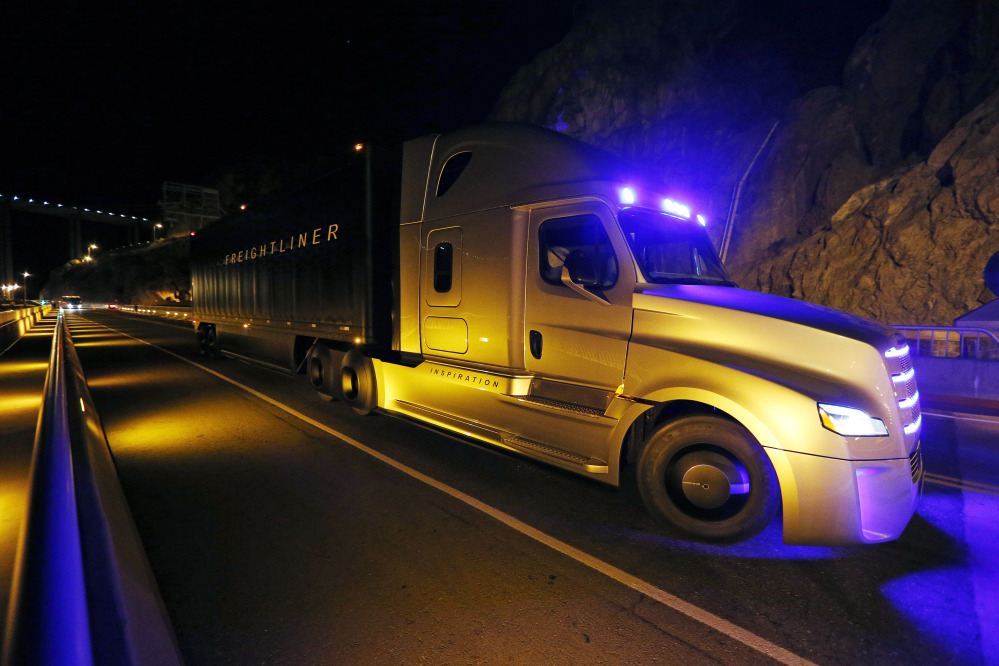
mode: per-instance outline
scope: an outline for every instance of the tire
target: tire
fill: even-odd
[[[306,373],[310,383],[322,400],[327,401],[338,399],[339,395],[339,372],[341,368],[342,353],[335,352],[323,343],[316,343],[309,352]]]
[[[341,365],[340,378],[340,392],[343,400],[348,404],[359,414],[365,415],[370,413],[377,405],[377,391],[375,371],[371,359],[355,349],[347,353],[344,357]]]
[[[644,504],[655,518],[695,539],[712,543],[734,543],[754,537],[771,522],[779,506],[779,481],[766,453],[747,430],[733,421],[713,416],[691,416],[666,424],[650,436],[640,457],[637,470],[637,482]]]
[[[208,347],[206,331],[205,327],[200,327],[196,333],[196,339],[198,346],[199,356],[208,356]]]
[[[220,348],[216,330],[213,326],[208,329],[205,336],[206,352],[206,356],[214,359],[220,357]]]

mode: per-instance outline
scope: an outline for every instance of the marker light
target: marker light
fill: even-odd
[[[823,426],[829,430],[845,436],[863,437],[868,436],[885,436],[889,433],[883,422],[879,419],[870,416],[861,410],[830,404],[818,404],[818,412]]]
[[[909,425],[904,427],[903,430],[906,435],[910,435],[916,432],[920,429],[921,425],[921,414],[917,417],[916,421]]]
[[[630,187],[624,187],[619,190],[619,202],[623,205],[632,205],[636,203],[637,199],[635,191]]]
[[[686,219],[690,219],[691,212],[689,207],[676,201],[667,198],[662,200],[662,208],[664,212]]]
[[[703,215],[699,214],[696,217],[696,218],[698,222],[702,227],[706,227],[707,221],[706,223],[706,219]]]
[[[906,399],[902,400],[898,402],[900,409],[908,409],[914,406],[918,400],[919,394],[917,390],[913,395]]]

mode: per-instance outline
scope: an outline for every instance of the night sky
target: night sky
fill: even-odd
[[[0,193],[137,215],[155,215],[163,180],[213,187],[217,178],[244,165],[304,160],[332,154],[359,140],[401,140],[482,120],[515,70],[558,41],[572,24],[572,1],[468,0],[420,3],[338,2],[304,11],[291,3],[84,3],[55,10],[46,3],[4,2],[0,10]],[[64,221],[14,213],[14,272],[45,276],[69,257]],[[110,246],[125,242],[124,230],[84,225],[84,241]],[[29,294],[36,293],[41,281],[32,277]]]

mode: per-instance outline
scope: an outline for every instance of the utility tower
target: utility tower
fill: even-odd
[[[163,223],[167,230],[175,234],[199,230],[210,222],[220,218],[223,214],[220,206],[219,193],[217,189],[208,188],[177,183],[163,182],[163,198],[160,204],[163,214]]]

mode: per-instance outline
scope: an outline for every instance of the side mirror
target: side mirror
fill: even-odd
[[[598,284],[597,274],[592,261],[586,254],[579,250],[574,250],[567,256],[563,265],[564,269],[568,271],[569,278],[573,283],[583,286],[594,286]]]

